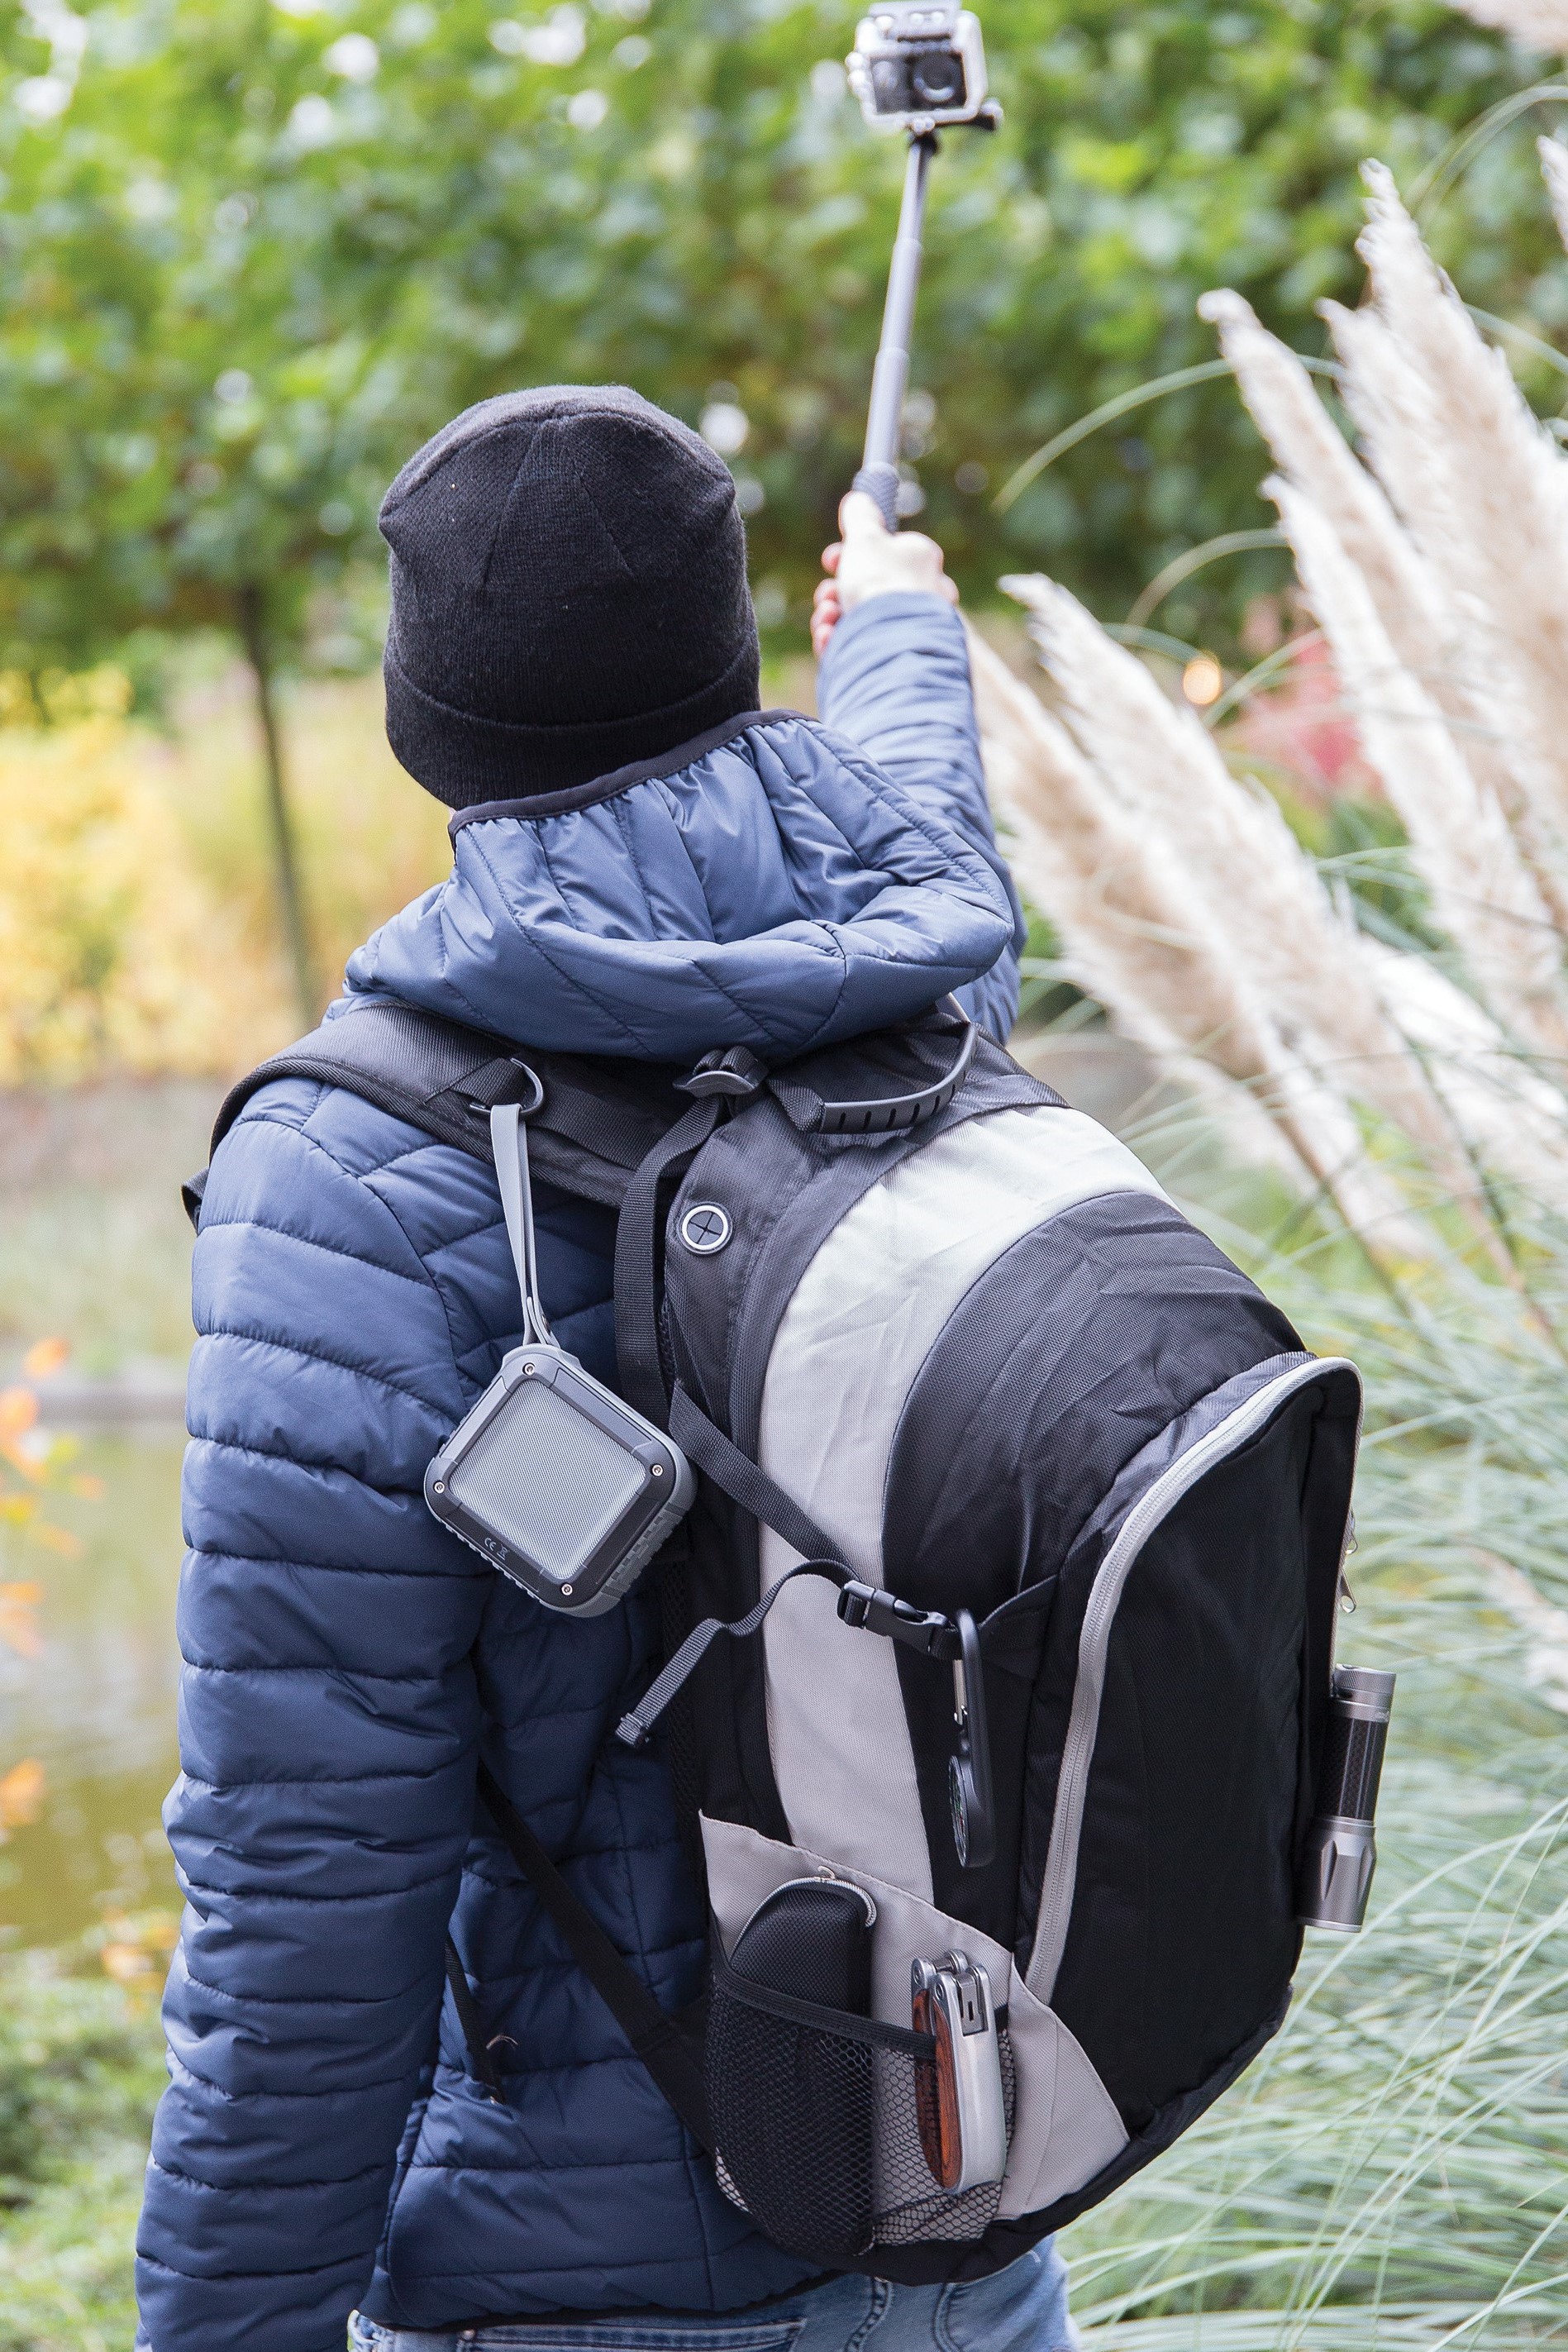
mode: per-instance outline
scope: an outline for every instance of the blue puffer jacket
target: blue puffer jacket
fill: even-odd
[[[552,1618],[438,1528],[421,1499],[423,1465],[519,1337],[519,1306],[492,1171],[341,1090],[290,1080],[259,1091],[215,1156],[196,1243],[183,1593],[183,1771],[166,1813],[188,1906],[165,2003],[172,2082],[158,2111],[140,2237],[141,2344],[172,2352],[341,2352],[350,2309],[413,2329],[558,2311],[729,2311],[792,2288],[803,2275],[728,2203],[495,1840],[474,1831],[476,1759],[481,1750],[584,1900],[671,2010],[701,1990],[705,1920],[679,1849],[664,1766],[610,1738],[654,1633],[647,1596],[587,1623]],[[985,809],[960,626],[934,597],[883,596],[841,623],[823,671],[825,726],[788,716],[765,719],[673,772],[562,814],[496,814],[457,827],[454,875],[382,929],[351,962],[343,1014],[382,992],[529,1044],[678,1061],[738,1041],[774,1059],[907,1015],[956,987],[998,1034],[1015,1009],[1019,918]],[[539,1187],[541,1284],[556,1332],[602,1379],[612,1380],[612,1214]],[[442,1969],[448,1921],[504,2075],[500,2105],[476,2085]]]

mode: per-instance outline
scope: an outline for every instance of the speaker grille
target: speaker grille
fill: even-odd
[[[447,1482],[451,1497],[557,1582],[570,1582],[635,1497],[645,1489],[645,1466],[548,1383],[520,1381]]]

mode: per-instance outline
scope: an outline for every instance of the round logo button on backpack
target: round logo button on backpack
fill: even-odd
[[[689,1208],[682,1217],[678,1229],[680,1238],[688,1250],[696,1255],[713,1255],[723,1249],[732,1237],[733,1226],[727,1212],[717,1204],[699,1203]]]

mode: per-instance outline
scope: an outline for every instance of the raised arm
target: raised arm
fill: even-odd
[[[986,793],[964,631],[955,611],[958,592],[945,572],[940,547],[921,533],[888,533],[872,499],[852,492],[841,508],[841,540],[824,552],[825,579],[817,591],[811,635],[820,662],[819,710],[825,724],[856,742],[921,805],[961,834],[1002,877],[1016,912],[1013,943],[987,975],[962,994],[967,1008],[993,1035],[1005,1039],[1016,1016],[1024,925],[1008,865],[997,846]]]

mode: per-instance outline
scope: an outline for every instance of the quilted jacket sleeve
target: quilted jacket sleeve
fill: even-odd
[[[923,808],[952,827],[993,866],[1007,889],[1016,919],[1012,945],[980,981],[960,993],[968,1012],[995,1035],[1005,1040],[1018,1013],[1019,961],[1026,929],[1008,863],[998,849],[986,792],[964,631],[956,611],[936,595],[900,591],[872,598],[838,623],[820,669],[818,707],[824,724],[857,743]]]
[[[369,2280],[400,2139],[434,2044],[443,1979],[443,1943],[472,1816],[478,1704],[469,1659],[487,1582],[478,1563],[435,1526],[421,1499],[422,1468],[465,1404],[442,1295],[392,1209],[372,1153],[356,1168],[313,1117],[323,1091],[296,1082],[261,1095],[216,1155],[196,1246],[183,1573],[180,1599],[183,1772],[165,1813],[187,1904],[164,2006],[172,2081],[157,2113],[139,2244],[141,2346],[174,2352],[342,2352],[347,2316]]]

